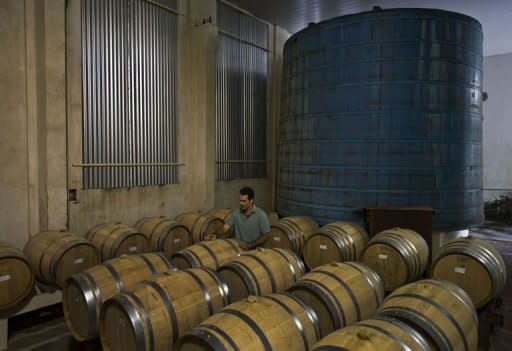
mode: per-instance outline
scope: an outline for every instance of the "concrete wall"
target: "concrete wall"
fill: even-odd
[[[512,191],[512,53],[500,55],[484,57],[484,89],[489,95],[488,100],[484,102],[483,147],[483,174],[484,196],[485,201],[491,201],[503,194]]]
[[[82,169],[73,165],[82,163],[81,106],[80,0],[1,0],[0,5],[0,47],[5,48],[0,56],[0,117],[2,121],[0,132],[0,180],[2,195],[0,199],[0,238],[21,248],[30,235],[46,229],[68,229],[81,235],[98,222],[119,221],[131,224],[143,216],[162,215],[172,217],[184,211],[238,206],[238,189],[245,184],[255,187],[258,205],[268,211],[273,209],[274,188],[276,131],[279,110],[279,83],[282,46],[289,34],[283,30],[272,26],[270,39],[269,94],[268,151],[269,169],[267,178],[225,182],[215,182],[215,108],[217,27],[215,27],[217,0],[194,0],[180,1],[179,31],[178,88],[179,162],[185,163],[179,170],[180,183],[174,185],[102,190],[82,190]],[[78,201],[67,202],[68,189],[77,189]],[[202,24],[202,19],[212,16],[213,23]]]
[[[5,240],[19,247],[23,246],[29,235],[48,227],[62,229],[66,227],[67,217],[66,188],[66,167],[65,60],[64,0],[40,1],[19,1],[9,0],[0,2],[0,46],[2,50],[0,57],[0,114],[2,121],[0,132],[0,161],[2,165],[0,172],[1,185],[0,212],[1,240]]]
[[[28,231],[27,219],[28,215],[28,207],[27,198],[28,194],[27,165],[28,152],[27,147],[27,96],[26,91],[27,87],[26,78],[26,47],[19,44],[25,42],[24,25],[25,10],[22,2],[16,1],[4,2],[0,3],[0,47],[11,49],[3,51],[0,57],[0,65],[2,69],[0,77],[0,102],[0,113],[2,124],[0,139],[0,176],[3,182],[0,200],[1,238],[5,240],[8,234],[13,244],[22,245]]]

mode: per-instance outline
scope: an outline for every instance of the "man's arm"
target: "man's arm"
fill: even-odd
[[[247,243],[247,250],[253,249],[263,244],[266,240],[270,239],[271,235],[271,234],[270,230],[269,232],[265,233],[255,240],[249,243]]]
[[[223,234],[226,234],[231,228],[229,224],[225,223],[222,228],[222,229],[218,230]],[[206,236],[205,235],[205,240],[208,241],[215,240],[217,237],[217,233],[213,233]]]

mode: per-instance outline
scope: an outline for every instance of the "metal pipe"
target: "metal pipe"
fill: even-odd
[[[164,10],[180,16],[184,16],[185,14],[178,11],[162,4],[152,0],[142,0],[148,3],[158,7]]]
[[[155,162],[157,163],[74,163],[73,162],[72,167],[141,167],[162,166],[184,166],[187,164],[183,163],[161,163]]]
[[[217,160],[216,163],[266,163],[270,162],[270,160]]]
[[[236,35],[222,29],[218,28],[218,32],[223,35],[228,36],[238,41],[242,42],[251,46],[256,47],[266,52],[270,52],[270,50],[253,42],[246,40]]]

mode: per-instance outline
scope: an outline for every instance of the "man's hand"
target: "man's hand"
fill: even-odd
[[[205,236],[204,239],[206,241],[211,241],[216,239],[216,235],[214,234],[209,234]]]
[[[248,245],[249,248],[253,249],[260,246],[266,241],[271,238],[272,234],[273,233],[269,232],[262,235],[258,238],[250,243]]]
[[[247,242],[243,241],[239,241],[239,247],[244,251],[248,250],[249,248],[249,244]]]

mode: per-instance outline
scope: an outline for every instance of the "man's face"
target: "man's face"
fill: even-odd
[[[254,200],[249,200],[249,199],[248,195],[240,195],[240,199],[239,197],[240,203],[240,209],[246,212],[251,208],[253,201]]]

